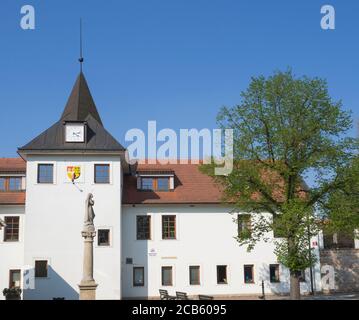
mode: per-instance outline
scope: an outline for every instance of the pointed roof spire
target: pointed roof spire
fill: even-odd
[[[82,72],[82,68],[84,60],[83,56],[83,52],[82,37],[82,20],[80,17],[80,55],[79,59],[80,65],[80,72]]]
[[[85,78],[83,72],[80,73],[74,85],[60,120],[67,121],[85,121],[90,114],[95,119],[102,125],[102,121],[98,112]]]
[[[55,152],[62,151],[66,152],[70,150],[84,152],[88,151],[93,152],[119,152],[122,154],[126,149],[110,135],[103,126],[102,122],[92,97],[83,73],[80,72],[66,105],[63,113],[59,121],[58,121],[34,139],[24,146],[18,149],[19,154],[25,155],[28,152]],[[83,143],[69,143],[65,141],[65,131],[64,121],[87,121],[87,128],[86,141]]]

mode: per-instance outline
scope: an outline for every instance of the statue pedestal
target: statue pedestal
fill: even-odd
[[[93,277],[93,240],[96,234],[95,230],[93,226],[89,226],[86,230],[82,231],[82,235],[84,239],[84,248],[83,271],[83,278],[79,284],[80,294],[80,300],[96,300],[96,291],[97,285]]]
[[[80,281],[82,282],[78,285],[80,290],[80,300],[95,300],[96,298],[96,289],[98,285],[97,285],[95,281],[90,281],[86,282]]]

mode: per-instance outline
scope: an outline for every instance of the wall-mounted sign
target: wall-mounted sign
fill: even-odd
[[[152,248],[151,250],[150,248],[149,255],[150,256],[156,256],[157,254],[156,250]]]
[[[72,181],[73,181],[77,179],[81,176],[81,167],[79,166],[67,166],[67,177]]]

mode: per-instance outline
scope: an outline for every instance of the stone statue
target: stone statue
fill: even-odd
[[[94,261],[93,256],[93,240],[96,235],[94,224],[94,220],[95,216],[93,208],[94,205],[93,194],[89,193],[86,199],[85,208],[85,214],[83,230],[81,233],[84,240],[84,247],[83,270],[83,277],[79,285],[80,293],[80,300],[94,300],[96,297],[96,289],[97,285],[93,277],[93,265]]]
[[[86,207],[84,223],[84,231],[93,231],[94,229],[94,225],[93,221],[95,217],[94,208],[93,210],[94,203],[93,194],[91,193],[89,193],[86,200]]]

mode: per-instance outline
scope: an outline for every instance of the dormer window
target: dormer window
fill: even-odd
[[[168,177],[142,177],[141,180],[141,188],[142,190],[161,191],[169,191],[169,182],[170,178]]]
[[[174,176],[173,172],[172,172],[165,174],[157,174],[149,172],[143,172],[137,174],[137,188],[138,190],[147,191],[151,191],[166,192],[174,189]]]

